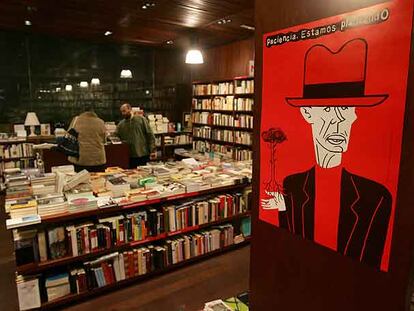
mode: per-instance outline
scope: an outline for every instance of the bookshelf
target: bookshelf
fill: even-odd
[[[225,253],[248,245],[251,238],[246,238],[245,241],[235,244],[195,257],[183,261],[172,265],[168,267],[131,278],[126,279],[122,281],[107,285],[103,287],[97,288],[78,294],[73,294],[48,302],[42,304],[40,310],[48,310],[53,309],[77,302],[83,301],[89,298],[113,291],[156,277],[175,270],[190,264],[199,262],[200,261],[208,259],[214,256],[220,255]]]
[[[143,240],[126,243],[106,249],[92,252],[91,253],[75,256],[69,256],[53,260],[49,260],[44,262],[22,265],[17,267],[16,270],[20,275],[33,274],[37,274],[48,270],[54,268],[73,264],[89,260],[95,257],[99,257],[105,255],[115,252],[125,251],[134,247],[141,246],[159,241],[182,234],[194,232],[217,225],[228,223],[240,218],[250,216],[250,211],[248,211],[216,221],[201,225],[196,225],[172,232],[159,234],[159,235],[147,238]]]
[[[33,147],[33,143],[25,139],[19,140],[0,140],[0,175],[3,176],[5,169],[16,168],[33,168],[35,165],[35,160],[36,156]]]
[[[192,132],[184,131],[176,132],[159,133],[155,133],[156,141],[157,157],[154,161],[161,161],[159,160],[165,161],[171,158],[174,158],[174,148],[181,148],[192,147]]]
[[[252,158],[253,109],[254,105],[254,77],[243,76],[228,80],[206,81],[201,81],[193,82],[193,92],[192,109],[191,113],[193,130],[193,149],[204,152],[223,154],[237,160],[246,160]]]
[[[60,298],[49,300],[42,296],[41,310],[54,309],[128,286],[171,271],[179,268],[247,245],[250,239],[249,234],[245,235],[242,226],[243,221],[251,216],[251,182],[242,182],[229,186],[222,186],[194,192],[185,193],[134,203],[117,203],[105,208],[73,213],[60,214],[42,218],[40,223],[19,227],[18,230],[24,232],[37,232],[34,238],[39,244],[32,249],[39,252],[39,257],[28,262],[17,264],[16,273],[24,278],[36,277],[44,294],[47,289],[47,282],[52,274],[67,273],[70,284],[70,293]],[[142,251],[150,251],[151,255],[147,256],[146,267],[140,272],[127,270],[131,263],[130,254]],[[127,223],[128,216],[134,215],[146,212],[144,232],[136,239],[134,228],[136,222]],[[112,276],[104,275],[105,281],[103,286],[90,283],[90,278],[98,278],[92,267],[102,267],[108,264],[112,270]],[[112,226],[106,238],[100,239],[99,232],[94,234],[102,226],[107,226],[107,221],[100,220],[122,216],[122,220],[114,227]],[[64,242],[51,241],[50,232],[61,227],[65,233]],[[125,260],[125,270],[123,278],[118,279],[114,258],[122,258],[122,268]],[[84,269],[87,290],[79,290],[79,275],[71,273]],[[65,253],[57,258],[52,255],[56,249],[55,243],[64,243]],[[75,240],[70,233],[70,227],[83,228],[88,228],[85,235],[81,229],[79,236],[76,228]],[[46,248],[40,247],[39,236],[43,232],[46,236]],[[187,248],[184,243],[185,239],[194,240],[190,252]],[[171,206],[177,221],[171,228],[171,217],[170,210]],[[162,218],[151,218],[151,210],[156,212]],[[16,264],[22,254],[16,249]],[[205,204],[206,209],[198,210],[198,204]],[[94,239],[100,241],[97,247],[93,248]],[[157,248],[163,249],[162,257],[157,252]],[[213,232],[219,233],[215,241]],[[157,258],[163,258],[161,265]],[[27,254],[26,249],[23,254],[25,259]],[[181,249],[174,252],[175,246]],[[74,251],[74,240],[76,246],[76,254]],[[145,267],[144,254],[142,266]],[[42,260],[42,248],[45,255]],[[108,245],[108,235],[111,241]],[[85,251],[86,244],[89,251]],[[99,262],[96,266],[92,262]],[[73,288],[78,288],[74,293]],[[124,233],[120,235],[119,230]]]

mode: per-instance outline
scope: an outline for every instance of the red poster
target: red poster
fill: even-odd
[[[401,151],[412,26],[413,0],[397,0],[353,12],[266,34],[263,39],[263,79],[261,124],[260,219],[379,270],[387,271],[391,246]]]

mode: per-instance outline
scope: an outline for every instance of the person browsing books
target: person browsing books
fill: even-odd
[[[148,121],[143,116],[133,115],[131,104],[125,103],[121,106],[120,111],[124,119],[118,124],[116,132],[117,135],[121,140],[129,145],[130,157],[130,168],[136,168],[137,166],[146,165],[155,149],[155,138],[152,130],[149,125]]]
[[[93,109],[92,105],[88,104],[84,106],[84,112],[74,118],[71,123],[69,128],[73,128],[78,132],[79,152],[79,158],[72,157],[68,157],[68,160],[75,165],[75,170],[78,172],[84,169],[88,170],[90,172],[95,172],[104,171],[106,162],[106,157],[104,145],[106,129],[103,120],[99,118]]]

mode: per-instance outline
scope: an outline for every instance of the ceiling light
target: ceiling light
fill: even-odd
[[[145,92],[146,95],[149,95],[150,93],[149,89],[148,91],[147,89]]]
[[[92,78],[91,83],[91,85],[100,85],[100,79],[98,78]]]
[[[243,24],[241,25],[240,26],[240,27],[245,29],[254,31],[255,29],[255,27],[253,26],[251,26]]]
[[[132,78],[132,74],[131,70],[127,69],[123,69],[120,74],[120,78],[127,79],[128,79]]]
[[[155,3],[153,2],[146,2],[142,4],[141,8],[144,10],[154,7],[155,7]]]
[[[33,23],[29,20],[25,20],[25,22],[24,22],[26,26],[31,26],[32,24]]]
[[[65,90],[68,91],[72,91],[73,88],[72,85],[69,84],[65,86]]]
[[[186,57],[185,63],[190,64],[202,64],[204,63],[203,56],[200,50],[198,49],[192,49],[187,52]]]
[[[89,84],[88,83],[87,81],[81,81],[80,83],[80,87],[83,88],[87,88]]]
[[[217,24],[218,24],[220,25],[230,23],[232,22],[232,20],[228,18],[224,18],[219,20],[218,19]]]
[[[167,46],[168,45],[170,45],[174,44],[174,41],[173,40],[170,40],[166,41]]]
[[[111,31],[107,31],[103,34],[106,36],[108,36],[112,35],[112,32]]]
[[[61,91],[61,87],[56,87],[56,92],[60,92]]]

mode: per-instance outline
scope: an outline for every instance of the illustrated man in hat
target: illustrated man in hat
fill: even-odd
[[[297,98],[286,98],[288,104],[299,109],[304,119],[310,126],[312,130],[316,162],[316,166],[307,171],[285,177],[283,185],[285,210],[279,209],[280,226],[296,234],[374,267],[380,268],[391,213],[392,199],[390,192],[382,185],[372,180],[351,173],[342,166],[342,156],[347,151],[351,137],[351,127],[357,119],[357,109],[364,109],[381,104],[387,99],[388,95],[365,95],[365,83],[368,45],[364,39],[354,39],[344,44],[338,51],[334,52],[322,45],[316,45],[309,49],[305,56],[305,71],[303,97]]]

